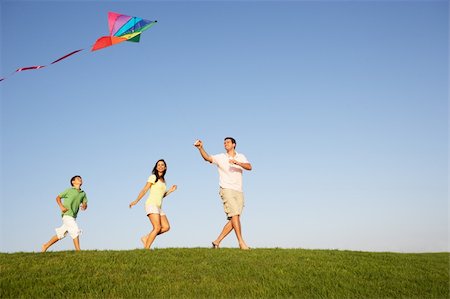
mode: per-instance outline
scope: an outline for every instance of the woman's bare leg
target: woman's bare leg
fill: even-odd
[[[162,215],[164,216],[160,216],[161,229],[159,233],[160,234],[162,234],[170,230],[170,225],[168,219],[166,215]]]
[[[146,249],[150,249],[150,247],[158,234],[160,233],[161,229],[161,218],[159,214],[158,214],[153,213],[148,215],[150,221],[153,227],[153,229],[149,234],[146,239],[145,246]]]
[[[161,229],[158,235],[162,234],[170,230],[170,225],[168,221],[168,219],[165,215],[160,217],[161,227]],[[146,242],[149,236],[149,234],[145,235],[146,236],[141,237],[141,241],[143,244],[145,248],[146,246]]]

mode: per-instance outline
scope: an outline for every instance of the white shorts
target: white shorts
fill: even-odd
[[[155,205],[147,204],[145,206],[146,215],[148,216],[150,214],[160,214],[160,216],[164,216],[166,215],[161,208]]]
[[[69,233],[72,238],[73,239],[77,238],[81,233],[81,231],[78,226],[74,218],[70,216],[65,215],[62,217],[63,225],[60,227],[55,229],[58,239],[62,239],[63,238]]]

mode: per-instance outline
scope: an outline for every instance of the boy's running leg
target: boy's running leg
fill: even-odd
[[[73,241],[75,248],[76,251],[80,251],[79,236],[77,236],[77,237],[73,239]]]
[[[54,236],[46,243],[42,245],[41,252],[46,252],[48,248],[58,241],[59,241],[58,237],[56,235]]]

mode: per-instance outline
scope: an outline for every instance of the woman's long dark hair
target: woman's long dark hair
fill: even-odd
[[[152,171],[152,175],[153,173],[156,177],[156,179],[155,184],[161,177],[165,182],[165,178],[164,177],[166,173],[167,169],[167,164],[164,159],[161,159],[156,162],[154,167]],[[166,169],[163,172],[161,176],[159,176],[159,173],[157,169],[157,165],[161,160],[164,164]]]

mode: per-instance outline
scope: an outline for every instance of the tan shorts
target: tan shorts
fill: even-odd
[[[241,215],[244,205],[244,197],[243,193],[235,190],[223,188],[220,188],[219,193],[223,203],[224,211],[226,214],[229,220],[232,216]]]
[[[62,239],[69,233],[72,238],[73,239],[77,238],[81,233],[81,231],[78,226],[74,218],[70,216],[64,215],[62,218],[63,225],[60,227],[55,229],[58,239]]]

